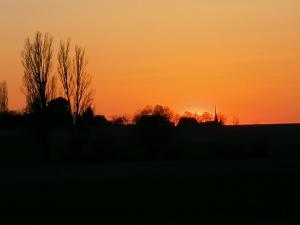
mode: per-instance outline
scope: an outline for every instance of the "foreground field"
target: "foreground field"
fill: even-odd
[[[107,126],[93,126],[80,129],[68,129],[58,128],[48,129],[41,127],[25,127],[4,129],[0,128],[0,141],[1,145],[0,158],[0,163],[8,165],[31,164],[37,164],[47,161],[58,163],[73,161],[89,163],[120,162],[157,161],[184,160],[188,160],[248,158],[267,158],[271,159],[280,158],[300,158],[300,124],[274,125],[205,127],[184,127],[180,128],[176,127],[166,128],[159,127]]]
[[[275,125],[171,128],[164,130],[156,127],[136,128],[131,126],[103,127],[90,127],[82,129],[65,129],[17,128],[0,129],[1,150],[0,155],[0,215],[0,224],[28,223],[33,224],[184,224],[299,224],[300,181],[300,124],[293,125]]]
[[[297,223],[300,198],[300,163],[299,159],[271,160],[266,159],[232,160],[225,159],[219,160],[185,161],[161,162],[90,164],[56,164],[0,168],[1,182],[1,220],[8,220],[12,223],[18,222],[22,224],[26,221],[41,224],[191,224],[288,224]]]

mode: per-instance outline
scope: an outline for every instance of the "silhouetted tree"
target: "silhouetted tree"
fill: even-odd
[[[196,113],[192,113],[188,111],[184,111],[186,112],[184,113],[183,118],[193,118],[197,120],[197,122],[202,122],[202,115],[199,115],[199,114],[195,112]]]
[[[71,110],[71,99],[74,92],[74,77],[72,71],[72,64],[70,56],[70,39],[65,42],[61,41],[60,44],[58,54],[58,59],[57,70],[59,79],[62,85],[64,94],[68,102],[70,108]]]
[[[201,115],[200,119],[202,123],[209,122],[213,121],[213,115],[207,112],[205,112]]]
[[[196,118],[192,117],[181,117],[179,120],[178,125],[177,123],[177,127],[188,128],[193,128],[198,126],[198,122]]]
[[[144,150],[145,158],[146,159],[154,160],[163,157],[167,143],[169,142],[169,138],[172,132],[173,125],[168,118],[162,115],[156,114],[157,115],[151,114],[153,115],[143,115],[138,118],[136,122],[135,129],[135,134],[138,142]]]
[[[227,119],[227,118],[224,114],[220,113],[219,112],[217,116],[218,118],[218,122],[222,125],[224,125],[226,123]]]
[[[165,152],[165,148],[168,142],[173,129],[174,125],[171,121],[173,114],[171,110],[167,107],[157,105],[153,107],[149,106],[146,107],[134,116],[134,121],[136,125],[135,128],[135,134],[139,143],[145,151],[145,158],[150,160],[157,159],[162,157],[163,159]]]
[[[75,49],[75,57],[73,61],[74,73],[74,97],[75,117],[76,121],[77,119],[82,113],[86,111],[87,108],[91,107],[92,101],[93,99],[91,87],[92,78],[90,74],[86,71],[87,64],[87,60],[85,54],[85,50],[80,47],[76,46]]]
[[[84,112],[83,111],[82,117],[89,118],[94,118],[94,111],[90,105]]]
[[[7,112],[8,110],[8,92],[7,85],[6,81],[2,81],[1,83],[0,81],[0,113]]]
[[[173,116],[173,112],[167,107],[159,105],[155,105],[154,107],[148,106],[147,106],[143,109],[137,113],[135,114],[133,119],[134,123],[137,123],[142,116],[148,116],[152,115],[159,116],[164,118],[170,122]]]
[[[81,125],[89,125],[93,123],[94,115],[94,111],[90,105],[89,107],[87,107],[83,113],[78,117],[78,123]]]
[[[196,113],[192,113],[188,111],[185,111],[183,117],[188,118],[194,118],[195,114]]]
[[[170,109],[170,108],[166,106],[156,105],[155,107],[154,105],[153,111],[153,115],[157,115],[161,116],[165,118],[169,121],[171,121],[172,117],[173,117],[173,113]]]
[[[48,89],[48,83],[50,75],[50,71],[52,63],[52,54],[53,50],[52,48],[53,38],[47,33],[43,35],[41,32],[36,32],[34,39],[31,41],[28,37],[25,41],[24,49],[21,54],[22,58],[22,62],[24,69],[24,94],[25,94],[29,111],[43,111],[46,109],[47,103],[49,100],[49,95],[48,90],[52,90],[52,88]]]
[[[125,125],[129,123],[129,120],[127,116],[125,115],[121,115],[123,116],[112,116],[112,121],[111,119],[112,124],[119,125]]]
[[[168,127],[173,125],[166,117],[159,115],[143,115],[137,120],[136,125],[136,127],[141,127],[145,129],[148,129],[149,127],[149,130],[153,128],[153,127],[155,128]]]
[[[65,98],[59,97],[52,100],[48,103],[47,110],[48,121],[50,124],[51,125],[58,125],[62,126],[71,125],[72,123],[71,111],[69,105],[68,101]]]
[[[57,80],[55,76],[52,76],[49,80],[49,85],[47,85],[48,101],[50,101],[56,98],[57,88]]]

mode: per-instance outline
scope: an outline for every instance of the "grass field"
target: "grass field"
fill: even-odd
[[[177,139],[176,146],[181,152],[186,145],[186,151],[182,159],[145,161],[137,160],[113,162],[72,161],[54,160],[47,162],[42,162],[41,143],[35,142],[31,133],[22,131],[9,131],[0,133],[5,148],[1,148],[2,154],[0,173],[1,196],[0,201],[0,224],[28,223],[33,224],[196,224],[299,224],[300,186],[300,159],[297,155],[299,144],[299,125],[291,127],[227,127],[222,130],[205,132],[205,136],[199,136],[203,130],[196,132],[192,130],[176,132],[171,140]],[[249,157],[229,155],[225,157],[221,153],[233,151],[227,146],[231,146],[236,150],[240,145],[245,152],[252,148],[265,149],[268,154],[259,154]],[[63,132],[54,134],[49,144],[57,151],[68,145],[66,136]],[[108,140],[114,140],[111,136],[103,138],[104,132],[101,139],[97,139],[95,133],[89,133],[89,141],[83,144],[89,148],[103,149],[98,146]],[[128,148],[130,141],[123,141],[124,146],[120,144],[112,144],[115,153]],[[127,140],[128,133],[126,129],[118,133],[111,132],[121,140]],[[210,150],[215,153],[200,159],[203,154],[198,154],[197,149]],[[133,152],[138,150],[138,144]],[[193,161],[191,156],[196,156]],[[204,147],[197,145],[202,143]]]
[[[43,221],[43,224],[56,224],[60,221],[64,224],[90,224],[97,222],[112,224],[187,224],[202,223],[215,224],[234,223],[238,224],[263,222],[274,223],[280,221],[284,224],[296,222],[299,216],[300,184],[299,185],[300,165],[298,160],[227,160],[145,163],[134,163],[91,165],[49,165],[1,169],[1,218],[10,219],[14,221]]]

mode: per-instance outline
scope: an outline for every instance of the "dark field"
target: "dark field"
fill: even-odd
[[[226,126],[216,127],[212,126],[184,127],[180,128],[176,127],[148,127],[120,126],[94,126],[84,127],[80,129],[46,128],[30,127],[0,128],[0,135],[1,145],[0,158],[0,163],[10,165],[15,163],[28,164],[35,164],[45,160],[52,162],[65,162],[70,159],[81,162],[113,162],[144,161],[195,160],[229,158],[294,158],[300,156],[300,124],[291,124],[289,125],[263,125],[241,126]]]
[[[13,129],[0,131],[1,144],[1,198],[0,203],[2,224],[24,223],[39,224],[207,224],[299,224],[300,186],[299,182],[300,174],[300,125],[270,125],[266,126],[211,127],[192,129],[175,129],[165,133],[151,133],[136,132],[132,127],[104,128],[96,128],[77,131],[56,130],[48,131],[47,138],[36,130],[21,130]]]

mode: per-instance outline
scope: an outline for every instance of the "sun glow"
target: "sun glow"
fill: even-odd
[[[60,40],[72,39],[72,45],[79,45],[85,48],[88,59],[88,70],[93,77],[93,88],[95,92],[94,104],[96,113],[107,116],[112,115],[133,114],[143,106],[161,104],[182,115],[187,111],[198,114],[209,113],[214,115],[214,104],[218,113],[224,113],[229,119],[236,115],[244,123],[296,123],[300,121],[300,106],[299,102],[300,90],[300,60],[300,0],[275,0],[245,1],[233,0],[223,1],[167,0],[139,1],[135,0],[91,1],[87,5],[84,1],[64,0],[66,1],[52,0],[39,1],[33,0],[22,1],[16,0],[0,1],[1,52],[0,57],[0,66],[1,70],[0,81],[7,81],[9,100],[9,110],[22,110],[26,104],[26,99],[21,91],[22,85],[23,68],[20,59],[20,53],[24,46],[24,38],[31,37],[37,30],[54,35],[54,46],[52,75],[56,72],[57,47]]]
[[[211,110],[208,108],[197,106],[190,106],[192,107],[188,107],[181,111],[180,113],[184,114],[188,114],[186,113],[196,115],[201,115],[206,112],[213,113],[213,110]]]

